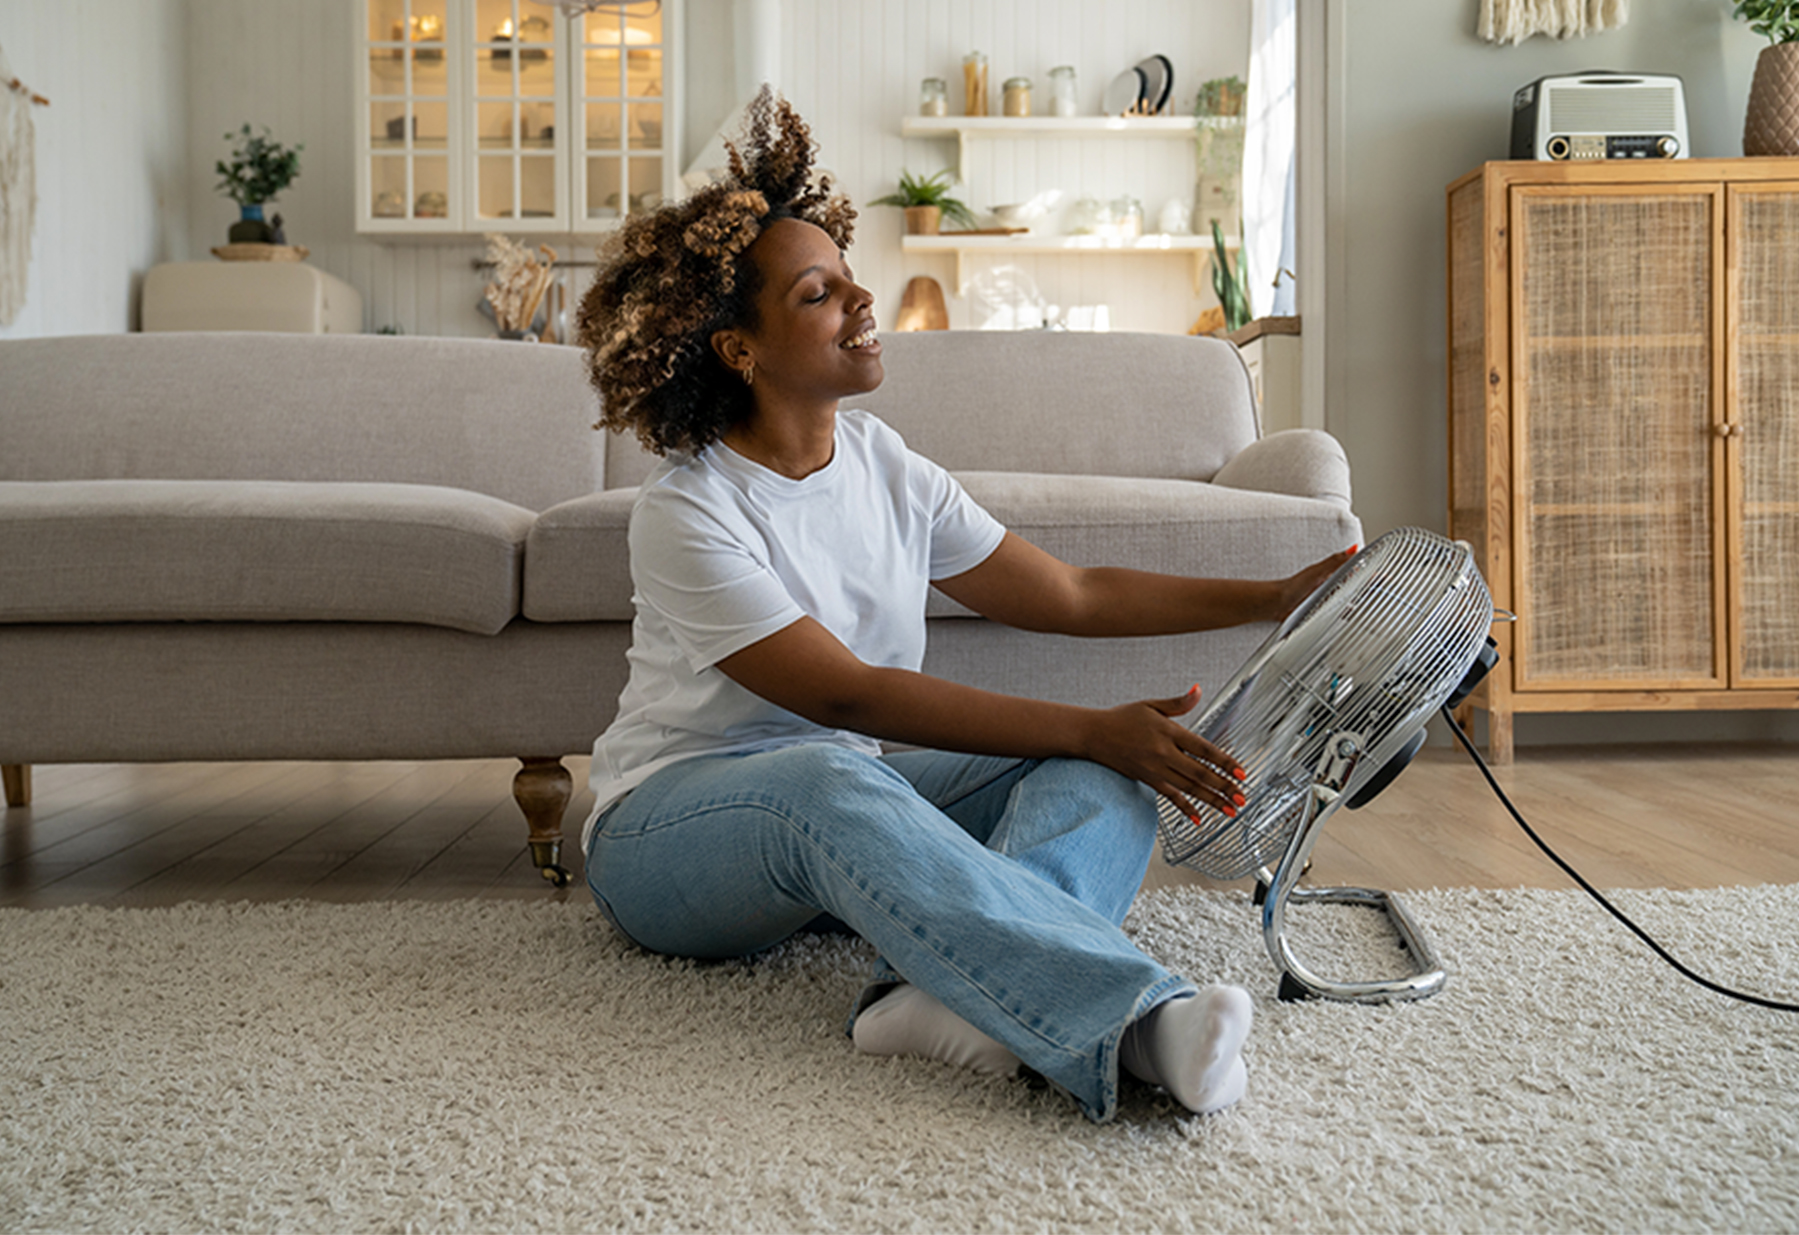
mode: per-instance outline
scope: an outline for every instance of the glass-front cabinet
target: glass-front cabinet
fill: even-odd
[[[676,191],[678,139],[671,100],[678,97],[679,0],[627,0],[569,13],[545,0],[364,0],[366,22],[358,45],[358,230],[367,233],[454,235],[490,231],[576,234],[606,232],[627,214],[651,208]]]

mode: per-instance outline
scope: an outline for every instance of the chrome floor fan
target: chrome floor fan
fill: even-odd
[[[1324,823],[1339,806],[1362,807],[1398,775],[1424,743],[1427,722],[1438,708],[1459,703],[1497,659],[1488,631],[1495,617],[1491,597],[1467,546],[1422,529],[1402,528],[1376,539],[1324,583],[1248,660],[1191,727],[1234,758],[1248,774],[1242,790],[1249,801],[1234,818],[1202,805],[1197,823],[1165,798],[1159,805],[1161,843],[1166,860],[1226,881],[1257,875],[1266,946],[1281,972],[1282,998],[1315,996],[1365,1002],[1426,997],[1440,989],[1446,978],[1424,931],[1392,894],[1369,889],[1296,887]],[[1344,982],[1321,979],[1300,963],[1286,940],[1286,911],[1291,902],[1352,903],[1383,908],[1409,951],[1415,972],[1396,979]]]

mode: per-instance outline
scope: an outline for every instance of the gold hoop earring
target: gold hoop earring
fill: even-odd
[[[745,385],[748,386],[753,383],[753,377],[754,365],[752,361],[742,370],[740,374]]]

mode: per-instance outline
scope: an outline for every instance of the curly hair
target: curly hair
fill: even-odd
[[[841,249],[850,245],[856,213],[846,197],[834,194],[828,177],[812,178],[814,144],[808,127],[790,104],[764,86],[750,105],[742,144],[727,142],[728,175],[683,200],[628,219],[599,250],[599,272],[578,306],[577,333],[602,410],[597,427],[632,432],[655,454],[698,451],[750,416],[753,409],[749,388],[716,356],[709,339],[719,329],[757,329],[756,299],[762,280],[748,249],[770,222],[791,217],[820,226]]]

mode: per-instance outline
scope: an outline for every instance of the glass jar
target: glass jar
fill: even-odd
[[[977,51],[967,55],[963,60],[965,92],[965,116],[987,116],[988,69],[987,56]]]
[[[1111,221],[1117,237],[1124,240],[1137,240],[1143,235],[1143,209],[1139,200],[1131,196],[1125,195],[1114,199],[1110,205]]]
[[[943,78],[929,77],[922,80],[919,115],[940,117],[948,115],[947,84]]]
[[[1002,108],[1004,116],[1013,117],[1028,117],[1031,113],[1031,99],[1032,83],[1028,78],[1015,77],[1006,80],[1002,86],[1003,96]]]
[[[1073,235],[1090,235],[1095,233],[1102,221],[1103,209],[1100,203],[1092,197],[1082,197],[1075,202],[1068,212],[1064,224],[1065,233]]]
[[[1076,82],[1076,72],[1073,66],[1064,65],[1050,69],[1050,114],[1059,117],[1070,117],[1077,115]]]

